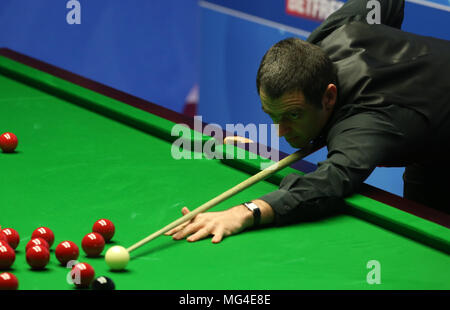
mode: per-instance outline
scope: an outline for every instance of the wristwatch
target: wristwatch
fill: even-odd
[[[245,202],[247,203],[243,203],[253,214],[254,222],[253,226],[258,226],[260,222],[261,216],[261,212],[259,208],[255,203],[251,202]]]

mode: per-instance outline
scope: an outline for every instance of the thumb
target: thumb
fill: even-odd
[[[183,207],[182,210],[182,214],[185,215],[189,213],[190,212],[188,208],[187,207]]]

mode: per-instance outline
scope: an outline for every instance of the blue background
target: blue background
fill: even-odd
[[[107,85],[178,111],[182,110],[185,96],[198,80],[198,56],[199,9],[196,0],[108,0],[104,1],[92,0],[80,0],[81,8],[81,25],[69,25],[66,20],[66,16],[69,11],[66,7],[67,0],[0,0],[0,46],[9,48],[63,68]]]
[[[270,120],[260,109],[259,99],[256,92],[255,79],[259,62],[266,50],[281,39],[292,36],[307,37],[284,30],[280,24],[308,32],[312,31],[320,23],[285,14],[285,0],[210,0],[206,1],[188,0],[109,0],[105,1],[81,0],[81,25],[69,25],[66,21],[66,0],[0,0],[0,47],[7,47],[147,100],[181,112],[188,94],[195,84],[200,84],[199,113],[206,122],[217,123],[223,126],[228,123],[264,123],[271,124]],[[450,14],[448,9],[438,9],[407,2],[403,30],[450,40]],[[402,168],[377,168],[366,182],[402,196]],[[326,158],[326,150],[322,149],[306,159],[315,163]],[[280,141],[280,149],[286,152],[293,151],[284,141]],[[436,0],[432,3],[449,4],[449,0]],[[255,22],[254,17],[264,19]],[[277,22],[278,26],[266,22]]]

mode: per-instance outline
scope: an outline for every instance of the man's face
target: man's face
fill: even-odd
[[[317,137],[321,130],[325,125],[328,118],[329,114],[324,108],[320,109],[310,104],[306,103],[303,93],[299,91],[285,94],[280,98],[275,100],[267,97],[261,88],[260,95],[263,111],[271,117],[274,124],[279,124],[279,137],[285,137],[286,141],[294,148],[302,148],[308,145],[311,140]]]

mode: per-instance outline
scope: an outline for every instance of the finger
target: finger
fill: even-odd
[[[214,233],[214,237],[212,239],[212,243],[220,243],[222,241],[224,234],[223,230],[222,228],[218,228]]]
[[[196,223],[192,223],[184,228],[184,229],[173,235],[173,238],[177,240],[178,240],[185,238],[187,236],[197,232],[203,225],[204,224]]]
[[[187,222],[182,224],[172,229],[165,233],[163,234],[167,236],[168,236],[172,235],[177,232],[185,228],[190,222],[190,221]],[[183,216],[189,213],[190,212],[188,208],[187,207],[183,207],[181,211],[183,215]]]
[[[199,230],[194,234],[187,238],[187,241],[192,242],[194,242],[202,239],[207,237],[211,234],[209,229],[203,228]]]
[[[189,222],[184,223],[180,225],[165,233],[165,235],[172,235],[184,229],[186,226],[190,224],[190,220]]]

